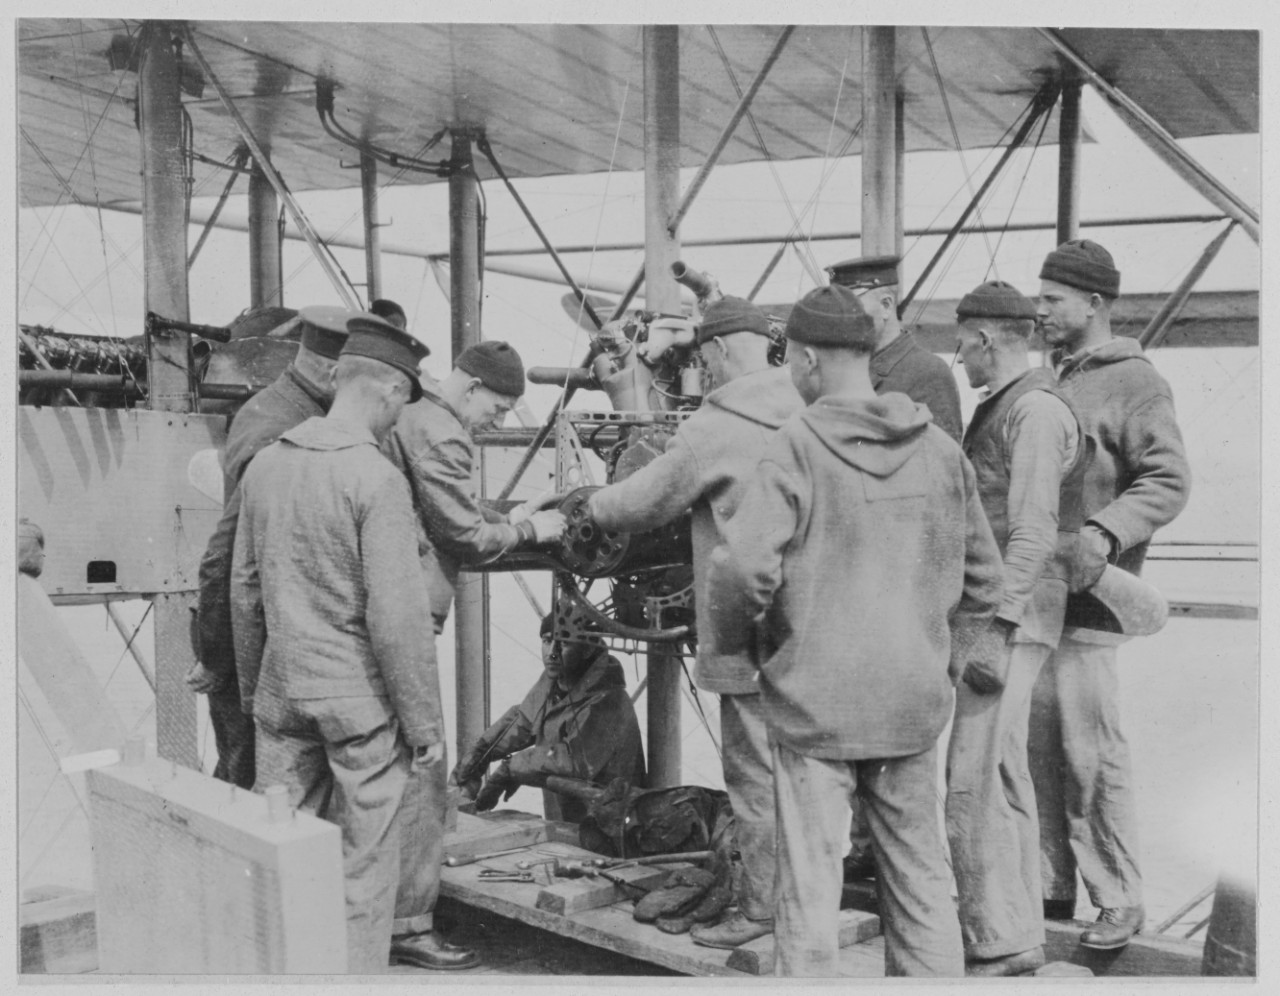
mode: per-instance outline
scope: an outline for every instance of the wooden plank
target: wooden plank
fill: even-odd
[[[768,975],[773,973],[775,964],[775,940],[773,934],[769,934],[742,945],[730,952],[727,964],[731,967],[753,975]],[[840,911],[838,923],[839,946],[843,948],[869,940],[879,935],[881,928],[879,917],[862,911],[849,909]]]
[[[445,835],[444,850],[446,858],[465,859],[484,854],[541,843],[547,840],[547,828],[544,822],[538,819],[493,821],[459,811],[457,818],[457,830]]]
[[[1126,976],[1199,976],[1204,946],[1199,942],[1170,938],[1160,935],[1136,935],[1126,947],[1112,951],[1096,951],[1079,945],[1079,935],[1093,924],[1083,921],[1045,921],[1046,937],[1045,952],[1048,962],[1064,961],[1087,968],[1095,975]]]
[[[18,912],[20,935],[20,973],[73,974],[92,972],[98,968],[95,901],[92,893],[76,892],[71,894],[20,905]]]
[[[443,869],[441,892],[452,899],[576,940],[689,975],[704,976],[743,975],[726,965],[729,952],[695,946],[688,934],[668,936],[651,924],[642,924],[634,920],[629,902],[564,916],[535,908],[537,887],[518,883],[482,883],[470,876],[471,881],[459,881],[470,866],[457,869]]]
[[[641,894],[602,877],[586,879],[562,879],[541,891],[536,901],[537,908],[548,912],[566,915],[639,898]],[[609,874],[647,892],[661,886],[672,869],[666,866],[635,867],[613,870]]]

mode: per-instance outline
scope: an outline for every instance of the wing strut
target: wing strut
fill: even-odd
[[[1121,90],[1108,82],[1066,41],[1058,30],[1039,28],[1038,32],[1079,69],[1140,139],[1195,190],[1242,226],[1256,244],[1260,241],[1259,214],[1189,154],[1165,128],[1135,101]]]
[[[260,168],[301,232],[344,305],[351,310],[360,310],[361,306],[353,292],[343,281],[331,257],[293,196],[287,189],[274,165],[270,163],[263,149],[196,43],[194,31],[188,26],[183,31],[189,50],[199,65],[206,79],[214,88]]]

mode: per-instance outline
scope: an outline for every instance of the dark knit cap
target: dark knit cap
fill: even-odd
[[[361,356],[374,359],[398,369],[409,377],[411,386],[410,403],[421,399],[422,391],[418,373],[418,365],[429,353],[427,347],[409,334],[397,328],[378,316],[366,312],[352,314],[347,323],[349,335],[340,355]]]
[[[1119,295],[1120,273],[1115,267],[1113,257],[1104,247],[1090,240],[1072,240],[1062,244],[1046,256],[1039,275],[1040,279],[1052,280],[1091,293],[1097,293],[1113,298]]]
[[[399,328],[403,329],[407,327],[407,316],[403,308],[397,303],[389,299],[377,299],[370,303],[369,312],[382,318]]]
[[[813,290],[793,306],[786,325],[787,338],[806,345],[840,347],[868,353],[874,349],[877,335],[872,318],[866,313],[853,290],[834,284]]]
[[[301,340],[303,347],[321,356],[331,359],[337,359],[348,337],[348,320],[358,313],[335,306],[311,306],[300,310],[299,315],[301,326]]]
[[[1009,283],[997,280],[984,283],[963,297],[958,304],[956,312],[958,319],[975,318],[1030,320],[1034,321],[1036,317],[1036,307],[1030,300]]]
[[[750,332],[765,336],[770,334],[768,320],[762,310],[750,302],[738,297],[724,297],[708,306],[696,333],[696,340],[699,345],[715,337],[740,332]]]
[[[900,259],[896,254],[853,259],[834,264],[828,268],[832,283],[847,287],[862,289],[898,285],[898,268]]]
[[[520,356],[509,344],[503,341],[484,341],[465,350],[455,362],[455,367],[480,379],[483,385],[498,394],[513,397],[522,396],[525,390],[525,372]]]

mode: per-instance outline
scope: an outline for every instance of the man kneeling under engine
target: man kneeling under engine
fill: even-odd
[[[571,634],[566,625],[557,626],[554,611],[543,618],[540,630],[544,672],[520,704],[513,706],[484,732],[458,764],[451,777],[466,799],[475,801],[477,811],[491,810],[500,799],[510,799],[520,785],[544,786],[548,775],[560,775],[605,785],[620,777],[635,785],[644,785],[645,767],[639,727],[620,663],[610,655],[598,636]],[[588,802],[543,788],[545,818],[578,823],[587,816]],[[491,773],[488,766],[495,761],[502,761]]]

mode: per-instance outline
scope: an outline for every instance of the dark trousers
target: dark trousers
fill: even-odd
[[[242,711],[238,683],[232,680],[227,687],[209,693],[208,698],[210,721],[214,734],[218,759],[212,776],[245,789],[252,789],[255,781],[255,726],[253,718]]]

